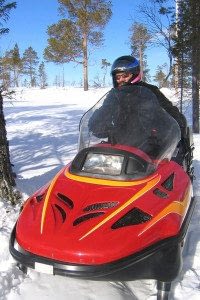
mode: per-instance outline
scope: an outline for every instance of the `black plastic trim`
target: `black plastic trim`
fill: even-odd
[[[57,195],[58,199],[63,202],[71,209],[75,208],[74,207],[74,205],[73,201],[63,194],[58,192]]]
[[[167,191],[172,191],[174,187],[174,180],[175,174],[173,173],[161,184],[163,188],[164,187]]]
[[[100,210],[112,208],[118,205],[119,203],[120,202],[112,201],[107,201],[109,202],[104,202],[94,203],[87,206],[82,210],[85,212],[97,210]]]
[[[73,226],[79,225],[81,223],[89,220],[100,216],[106,213],[104,212],[100,211],[102,212],[96,212],[88,213],[79,217],[73,222]]]
[[[59,212],[62,218],[63,224],[65,222],[66,218],[66,213],[63,208],[56,204],[54,204],[54,206]]]
[[[117,229],[122,227],[136,225],[147,222],[148,221],[153,218],[150,215],[143,211],[135,207],[129,211],[118,220],[110,227],[113,229]]]
[[[69,169],[70,173],[81,176],[93,177],[98,178],[118,180],[137,179],[144,177],[144,172],[140,173],[138,172],[134,174],[128,174],[127,175],[126,170],[128,163],[129,158],[133,158],[138,160],[140,163],[144,165],[145,170],[147,170],[149,162],[148,162],[135,154],[127,151],[125,150],[117,149],[109,147],[89,147],[80,151],[75,157],[71,164]],[[97,153],[102,154],[107,154],[120,155],[124,157],[121,173],[120,175],[112,175],[104,174],[106,175],[98,174],[94,174],[83,171],[82,168],[85,161],[86,157],[89,152]],[[154,170],[153,168],[150,173],[149,171],[146,175],[147,176],[151,174]],[[151,169],[150,167],[149,170]]]

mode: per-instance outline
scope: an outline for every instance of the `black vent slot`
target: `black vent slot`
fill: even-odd
[[[56,204],[53,206],[58,210],[61,215],[63,222],[63,224],[66,219],[66,213],[63,208]]]
[[[127,226],[136,225],[147,222],[148,221],[152,218],[151,215],[148,214],[137,208],[134,208],[131,210],[116,222],[110,227],[113,229],[115,229]]]
[[[117,206],[118,202],[105,202],[103,203],[96,203],[88,206],[83,209],[83,211],[92,211],[96,210],[105,209],[111,208]]]
[[[171,191],[172,191],[174,187],[174,173],[173,173],[161,184],[166,190]]]
[[[66,205],[67,203],[67,206],[71,209],[73,209],[74,205],[73,201],[63,194],[59,193],[57,193],[57,198],[58,196],[59,200],[63,201]]]
[[[34,198],[36,198],[37,202],[41,202],[43,200],[44,196],[44,194],[40,194],[42,195],[38,195]]]
[[[164,199],[168,198],[168,194],[157,188],[158,189],[156,189],[152,192],[157,196]]]
[[[75,226],[83,222],[102,215],[105,213],[103,212],[97,212],[95,213],[90,213],[82,216],[76,219],[73,223],[74,227]]]

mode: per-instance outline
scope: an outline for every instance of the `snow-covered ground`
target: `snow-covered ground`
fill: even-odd
[[[30,90],[18,89],[13,100],[5,99],[4,104],[8,135],[10,141],[11,159],[15,166],[14,170],[17,174],[17,187],[22,192],[24,199],[54,176],[60,168],[73,158],[77,151],[78,131],[78,124],[82,114],[98,100],[108,89],[92,89],[86,92],[78,88],[67,88],[63,89],[49,88],[45,90],[34,89]],[[86,300],[137,300],[156,299],[156,283],[152,280],[145,280],[129,282],[98,282],[68,278],[37,273],[31,270],[26,276],[18,269],[9,253],[8,247],[10,232],[17,218],[20,205],[13,207],[9,206],[5,201],[1,200],[0,205],[0,299],[17,300],[53,299],[66,300],[73,300],[77,299]],[[189,230],[183,254],[184,262],[181,274],[173,284],[173,294],[170,298],[180,300],[186,299],[195,300],[200,299],[200,204],[198,200]],[[195,195],[200,199],[200,135],[194,135],[195,150],[194,159],[195,174],[194,189]],[[165,89],[163,92],[174,101],[173,92]],[[186,112],[189,121],[189,108]]]

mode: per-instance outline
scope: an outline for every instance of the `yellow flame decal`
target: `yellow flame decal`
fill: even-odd
[[[63,170],[61,170],[53,179],[47,191],[47,193],[45,197],[44,202],[42,213],[41,222],[41,227],[40,231],[41,235],[43,233],[43,229],[45,220],[46,212],[49,200],[50,195],[52,190],[54,186],[56,181],[60,174]]]
[[[75,181],[87,183],[99,185],[110,186],[124,187],[125,186],[131,186],[143,184],[150,181],[155,178],[157,178],[158,174],[153,174],[155,175],[146,178],[142,180],[127,181],[109,180],[105,179],[93,178],[82,176],[75,175],[70,173],[67,168],[65,175],[65,176],[70,179]]]
[[[140,197],[146,193],[148,191],[154,187],[160,180],[161,176],[159,175],[157,175],[157,176],[147,183],[145,186],[126,202],[112,213],[109,215],[107,217],[94,227],[88,232],[79,239],[81,240],[83,239],[92,233],[96,230],[103,225],[112,218],[114,217],[120,212],[135,201]]]
[[[192,191],[192,189],[191,184],[185,194],[183,201],[175,201],[171,203],[155,217],[150,221],[148,223],[145,227],[143,231],[139,234],[139,236],[143,234],[145,232],[151,227],[169,214],[171,213],[175,213],[183,217],[185,216],[189,203],[189,201],[191,197]]]

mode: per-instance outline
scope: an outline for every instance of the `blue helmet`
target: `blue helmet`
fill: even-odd
[[[133,76],[131,80],[132,81],[136,82],[141,80],[140,66],[139,62],[135,57],[131,56],[121,56],[114,61],[112,66],[111,69],[111,75],[113,80],[113,84],[115,88],[117,85],[115,78],[115,75],[120,72],[128,72],[132,74]],[[136,81],[133,79],[137,79]]]

